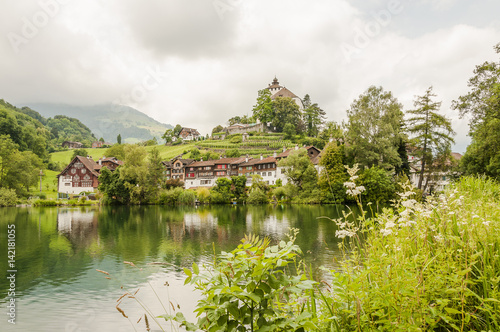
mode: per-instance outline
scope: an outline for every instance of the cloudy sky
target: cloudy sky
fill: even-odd
[[[259,90],[267,86],[276,75],[282,85],[301,97],[307,94],[327,112],[328,120],[343,122],[350,104],[372,84],[391,91],[407,109],[412,109],[414,97],[423,94],[431,84],[442,103],[442,112],[452,119],[457,133],[455,151],[464,152],[469,140],[467,119],[461,119],[450,109],[451,101],[468,92],[467,83],[475,66],[485,61],[499,61],[492,47],[500,41],[500,0],[316,0],[312,1],[238,0],[38,0],[3,0],[0,15],[1,24],[0,31],[0,97],[18,106],[36,102],[46,102],[85,105],[114,102],[131,106],[162,122],[197,128],[204,134],[234,115],[250,114]]]

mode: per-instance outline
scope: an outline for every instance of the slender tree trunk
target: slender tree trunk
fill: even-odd
[[[428,126],[429,128],[428,121],[428,111],[426,114],[426,120],[424,144],[422,154],[421,165],[420,176],[418,185],[418,189],[422,189],[422,184],[424,176],[425,166],[426,162],[427,150],[427,144]]]

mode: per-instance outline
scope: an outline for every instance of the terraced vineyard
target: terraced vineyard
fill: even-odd
[[[238,149],[243,154],[247,154],[253,156],[262,154],[269,155],[273,153],[274,151],[281,152],[284,147],[288,149],[295,145],[289,140],[283,140],[282,134],[276,133],[270,134],[263,134],[259,136],[250,136],[246,141],[239,143],[232,143],[230,139],[222,140],[208,140],[195,143],[199,149],[219,150]]]

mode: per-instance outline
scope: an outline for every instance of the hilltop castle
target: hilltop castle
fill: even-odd
[[[296,95],[288,89],[285,87],[280,85],[277,78],[275,77],[272,82],[272,83],[267,85],[269,86],[264,89],[268,89],[271,93],[271,99],[273,100],[278,97],[288,97],[292,99],[296,102],[300,109],[300,111],[303,111],[303,104],[301,99]]]

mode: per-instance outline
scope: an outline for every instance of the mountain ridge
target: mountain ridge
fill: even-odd
[[[98,138],[102,137],[106,141],[114,143],[120,133],[123,142],[130,143],[134,143],[155,138],[160,139],[165,130],[174,128],[169,124],[165,124],[156,120],[142,112],[129,106],[108,103],[87,106],[55,103],[26,103],[28,107],[36,110],[44,117],[53,117],[57,115],[64,115],[78,119],[89,128]]]

